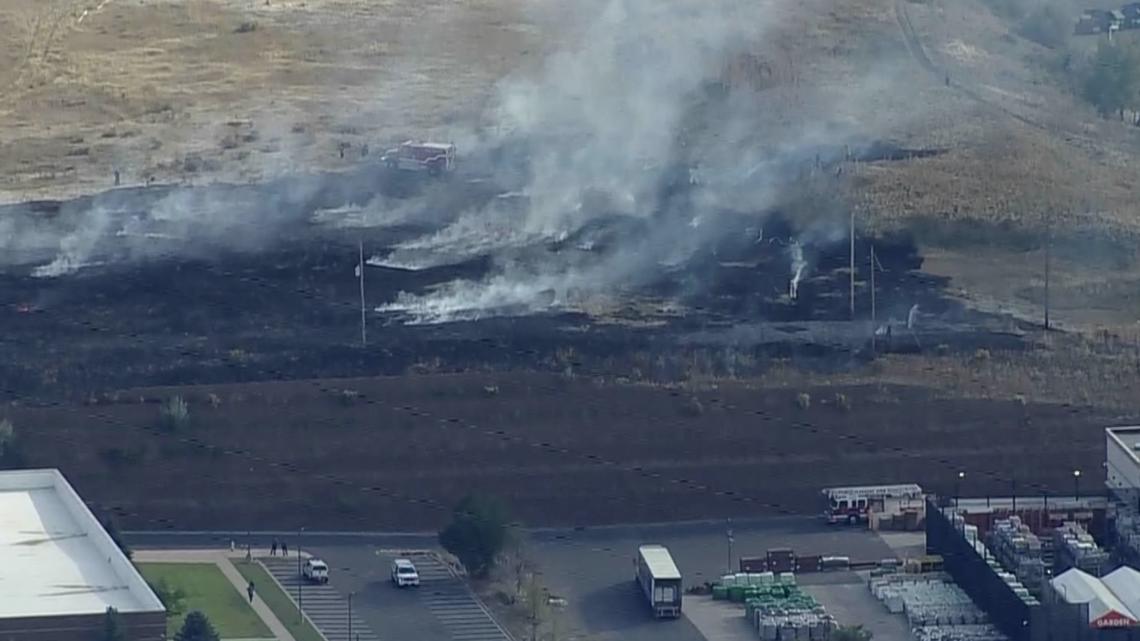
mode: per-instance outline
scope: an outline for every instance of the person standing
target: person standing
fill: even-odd
[[[286,543],[283,539],[280,544],[282,555],[283,556],[287,557],[288,555],[288,548]]]
[[[250,604],[252,604],[254,596],[255,590],[255,585],[252,580],[248,582],[247,591],[248,596]]]
[[[271,546],[271,556],[276,556],[278,546],[278,542],[276,538],[275,537],[272,541]]]

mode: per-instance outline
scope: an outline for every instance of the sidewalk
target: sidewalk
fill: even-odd
[[[134,552],[133,561],[147,563],[215,563],[243,598],[246,594],[247,582],[233,564],[230,558],[244,558],[244,550],[233,552],[226,550],[139,550]],[[251,606],[278,641],[297,641],[265,603],[256,591]]]

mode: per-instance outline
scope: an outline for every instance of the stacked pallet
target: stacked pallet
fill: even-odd
[[[1055,572],[1059,574],[1067,569],[1075,567],[1093,576],[1100,577],[1111,568],[1109,555],[1096,544],[1093,538],[1078,522],[1065,522],[1062,526],[1055,529],[1053,535],[1053,543],[1055,562]]]
[[[1047,576],[1046,565],[1042,557],[1043,543],[1016,515],[1009,518],[996,521],[988,536],[988,546],[1001,565],[1016,577],[1019,582],[1031,593],[1040,595],[1045,586]]]

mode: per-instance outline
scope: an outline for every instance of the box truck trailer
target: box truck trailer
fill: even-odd
[[[641,545],[638,550],[636,561],[637,570],[636,579],[656,618],[677,618],[681,615],[682,595],[682,577],[667,548],[660,545]]]

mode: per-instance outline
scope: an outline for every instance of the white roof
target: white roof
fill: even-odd
[[[1136,616],[1103,581],[1076,568],[1073,568],[1050,580],[1053,588],[1065,601],[1071,604],[1087,603],[1089,608],[1089,623],[1094,624],[1098,621],[1106,618],[1115,619],[1129,619],[1134,626],[1138,621]]]
[[[916,484],[898,484],[894,485],[858,486],[827,488],[822,491],[825,496],[852,495],[874,497],[891,497],[918,496],[922,495],[922,488]]]
[[[639,547],[639,552],[650,572],[655,579],[681,579],[681,575],[670,554],[666,547],[659,545],[644,545]]]
[[[109,606],[124,612],[165,611],[161,603],[57,469],[0,472],[0,619],[21,617],[104,613]]]
[[[414,567],[413,563],[407,559],[399,558],[401,559],[395,559],[394,564],[398,567]]]
[[[1140,615],[1140,571],[1128,566],[1123,566],[1101,578],[1101,582],[1109,588],[1114,594],[1133,614]]]

